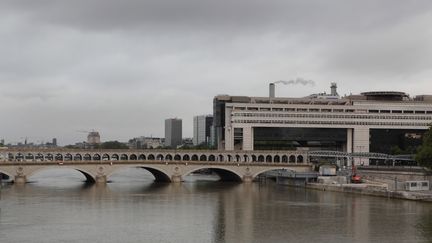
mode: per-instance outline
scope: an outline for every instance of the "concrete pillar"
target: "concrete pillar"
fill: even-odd
[[[234,150],[234,129],[232,126],[231,120],[231,116],[232,108],[230,107],[226,107],[225,112],[225,150],[229,150],[230,151]]]
[[[352,128],[348,128],[347,131],[347,144],[346,149],[347,147],[347,153],[352,153],[353,151],[353,130]]]
[[[356,127],[355,129],[354,127],[353,138],[353,151],[359,153],[365,153],[369,152],[370,136],[370,131],[369,127]],[[355,158],[353,162],[357,165],[361,165],[361,164],[365,165],[369,165],[369,159],[365,158]]]
[[[95,182],[98,184],[103,184],[107,183],[107,180],[106,175],[98,175],[97,177],[96,175]]]
[[[254,150],[254,131],[253,127],[244,127],[243,130],[243,150],[250,151]]]
[[[253,182],[253,178],[252,175],[246,175],[244,176],[243,177],[243,183],[252,183]]]
[[[231,151],[234,150],[234,128],[230,126],[227,126],[225,130],[225,150]]]
[[[180,175],[174,175],[171,177],[171,181],[174,183],[181,183],[182,181],[182,179]]]
[[[24,184],[28,181],[27,180],[25,175],[16,175],[14,179],[14,183],[17,184]]]

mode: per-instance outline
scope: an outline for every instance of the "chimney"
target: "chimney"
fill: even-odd
[[[270,83],[269,86],[269,98],[275,98],[275,85],[274,83]]]
[[[331,95],[334,96],[339,96],[337,92],[337,84],[334,82],[332,82],[331,85]]]

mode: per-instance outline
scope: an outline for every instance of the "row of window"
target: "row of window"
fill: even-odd
[[[281,114],[261,113],[233,113],[232,116],[235,117],[284,117],[307,118],[322,118],[355,119],[392,119],[415,120],[432,120],[432,116],[402,116],[394,115],[390,116],[378,115],[336,115],[330,114],[326,115],[322,114]]]
[[[238,119],[240,120],[233,120],[232,123],[242,124],[246,123],[251,124],[257,124],[255,123],[262,124],[308,124],[331,125],[358,125],[381,126],[424,126],[426,127],[430,125],[428,123],[412,122],[380,122],[358,121],[318,121],[314,120],[308,121],[301,121],[279,120],[242,120]]]
[[[341,112],[352,113],[356,112],[359,113],[382,113],[386,114],[390,113],[397,114],[432,114],[432,111],[420,110],[387,110],[365,109],[338,109],[320,108],[322,109],[314,108],[281,108],[259,107],[233,107],[233,111],[246,111],[244,110],[251,111],[268,111],[279,112],[283,111],[288,112],[318,112],[327,113],[331,112],[338,113],[336,112],[343,113]]]

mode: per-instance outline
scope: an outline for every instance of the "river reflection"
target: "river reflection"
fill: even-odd
[[[56,172],[54,178],[43,174],[30,178],[32,182],[23,186],[13,185],[3,185],[0,196],[0,242],[252,242],[429,242],[432,237],[432,204],[365,196],[307,190],[276,185],[272,182],[247,184],[227,183],[216,182],[217,178],[211,176],[191,175],[181,184],[152,183],[150,175],[139,170],[130,169],[112,176],[111,182],[106,185],[90,185],[83,183],[80,175],[63,177],[64,171]]]

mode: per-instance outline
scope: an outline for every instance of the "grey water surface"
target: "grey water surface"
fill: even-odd
[[[144,170],[131,168],[114,174],[107,185],[88,185],[83,183],[84,177],[77,172],[70,170],[57,170],[43,171],[30,178],[30,183],[23,185],[3,184],[0,193],[0,242],[177,242],[411,242],[432,242],[432,204],[385,198],[308,190],[277,185],[272,182],[245,184],[217,182],[217,176],[207,175],[189,175],[182,184],[153,183],[151,175]]]

